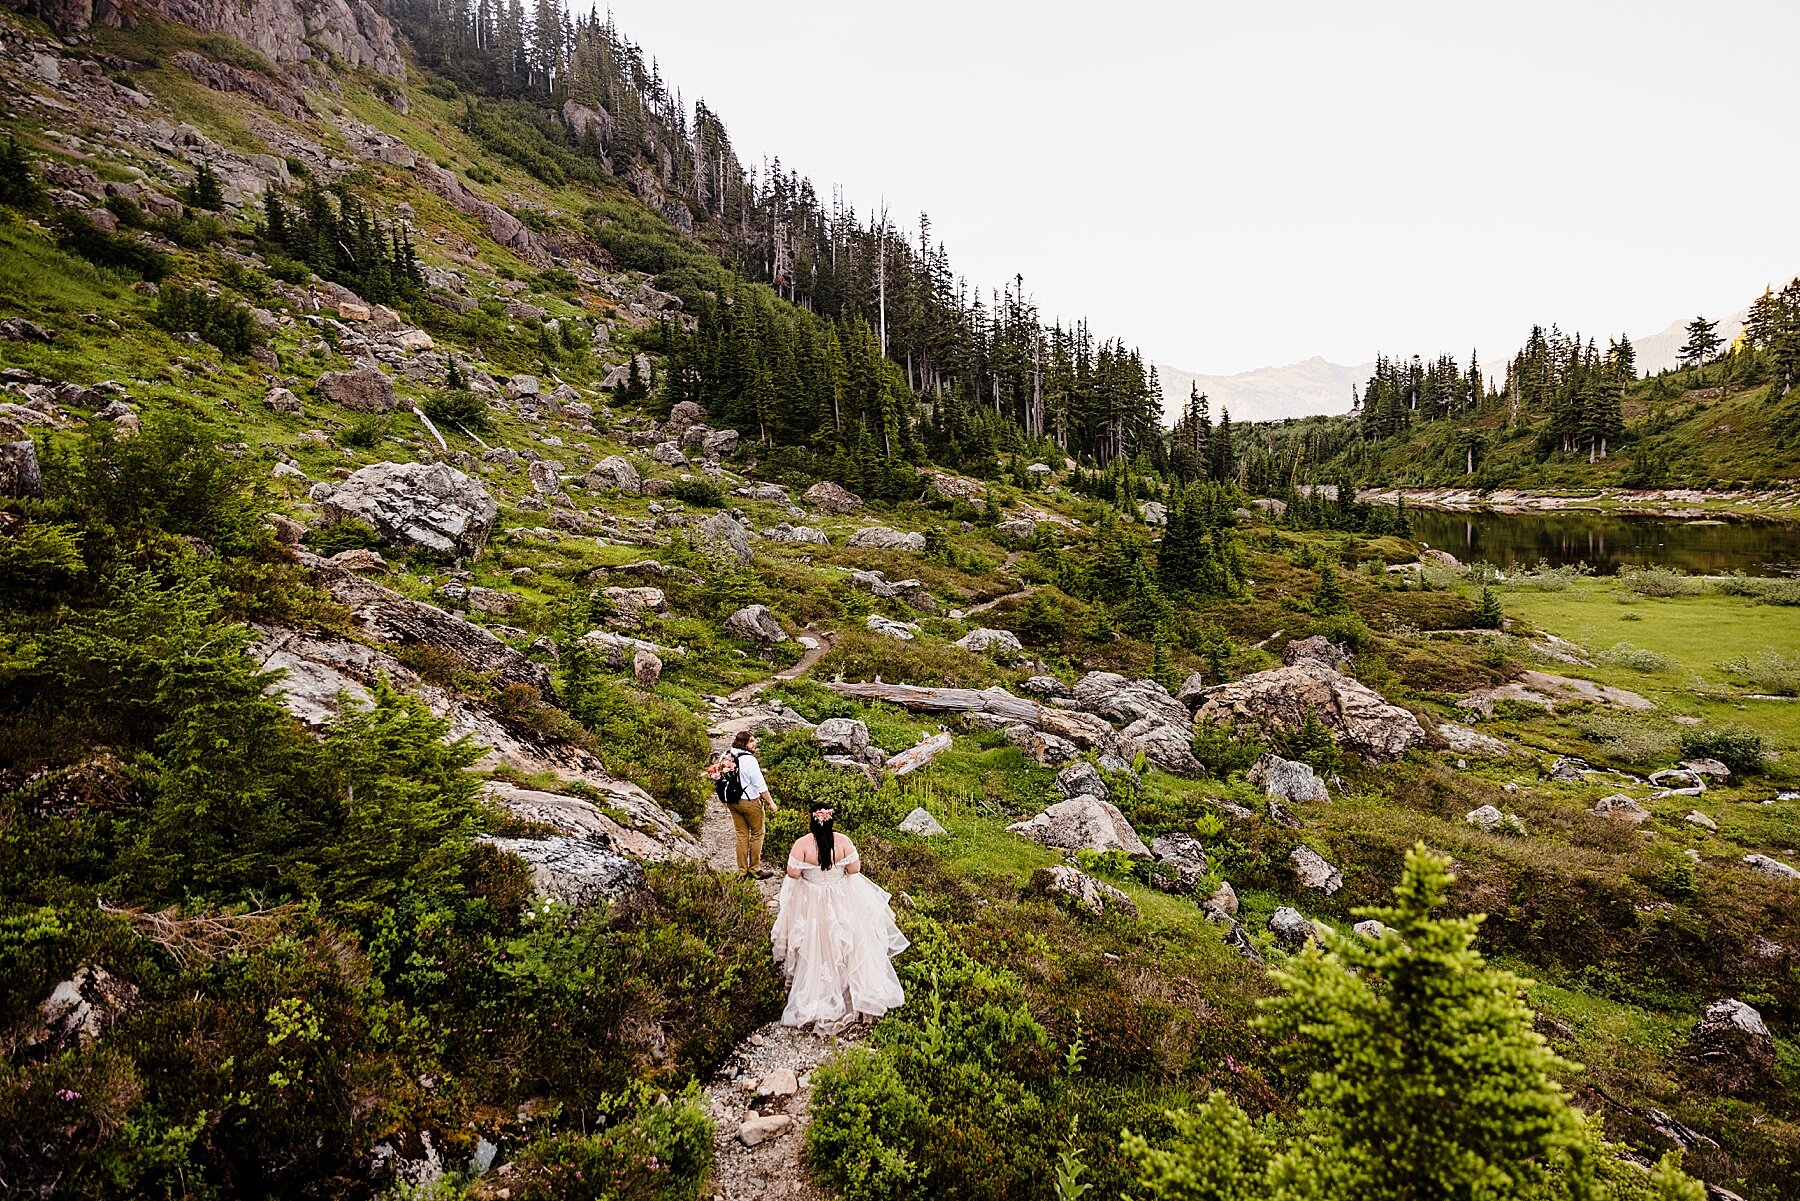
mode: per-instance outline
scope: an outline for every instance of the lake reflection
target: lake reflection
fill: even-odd
[[[1415,537],[1466,562],[1486,561],[1502,567],[1533,564],[1542,558],[1554,566],[1585,562],[1600,574],[1613,574],[1623,567],[1656,564],[1695,573],[1718,574],[1739,571],[1754,575],[1779,575],[1800,572],[1800,523],[1744,522],[1695,524],[1670,518],[1570,512],[1522,514],[1454,513],[1408,508]]]

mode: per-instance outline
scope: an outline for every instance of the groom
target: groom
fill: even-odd
[[[746,875],[761,878],[774,874],[761,866],[765,835],[765,805],[769,812],[779,812],[779,806],[771,796],[756,754],[757,739],[754,731],[744,730],[734,737],[732,756],[737,770],[742,791],[740,801],[725,805],[732,818],[736,839],[737,868]]]

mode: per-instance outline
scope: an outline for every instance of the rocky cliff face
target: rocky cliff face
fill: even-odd
[[[208,32],[235,38],[280,64],[318,63],[322,52],[351,68],[365,68],[392,78],[404,78],[406,68],[399,38],[389,21],[366,0],[259,0],[254,4],[235,0],[6,0],[10,7],[36,15],[64,34],[82,31],[97,23],[131,29],[142,14],[151,13]]]

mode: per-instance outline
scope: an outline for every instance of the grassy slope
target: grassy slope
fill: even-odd
[[[1710,984],[1663,981],[1662,964],[1633,979],[1639,947],[1666,947],[1635,927],[1579,947],[1606,971],[1584,976],[1578,964],[1552,953],[1540,927],[1599,922],[1583,901],[1606,901],[1606,920],[1634,924],[1631,905],[1664,903],[1640,883],[1663,845],[1703,845],[1723,899],[1679,903],[1682,918],[1736,939],[1739,924],[1720,911],[1738,897],[1790,945],[1800,933],[1793,909],[1766,909],[1761,898],[1777,887],[1731,868],[1743,848],[1778,850],[1800,843],[1791,805],[1756,807],[1767,785],[1721,790],[1722,834],[1699,838],[1665,805],[1646,838],[1596,826],[1579,813],[1599,790],[1538,788],[1533,764],[1503,761],[1460,771],[1441,753],[1378,769],[1349,770],[1352,794],[1333,806],[1303,806],[1305,832],[1291,836],[1264,823],[1211,840],[1270,959],[1280,961],[1259,921],[1283,902],[1338,923],[1391,884],[1399,851],[1417,837],[1454,851],[1465,866],[1464,904],[1495,910],[1490,945],[1545,979],[1532,1000],[1570,1027],[1569,1044],[1614,1094],[1654,1103],[1725,1135],[1728,1150],[1709,1162],[1722,1180],[1791,1179],[1775,1148],[1795,1143],[1792,1111],[1715,1104],[1685,1085],[1677,1049]],[[1111,978],[1119,987],[1093,992],[1126,1006],[1161,997],[1210,1031],[1160,1068],[1130,1077],[1146,1098],[1234,1086],[1223,1056],[1255,1054],[1241,1021],[1266,983],[1228,952],[1194,906],[1122,881],[1144,912],[1139,923],[1088,925],[1021,895],[1022,884],[1053,856],[1004,832],[1004,823],[1035,809],[1049,777],[985,735],[958,730],[957,751],[901,791],[897,805],[927,804],[951,828],[951,838],[928,844],[870,829],[874,863],[894,888],[954,922],[969,947],[1025,977],[1055,1032],[1067,1036],[1071,979]],[[404,421],[372,448],[302,444],[305,429],[344,430],[351,417],[313,403],[300,419],[267,414],[258,402],[267,382],[252,363],[182,372],[176,361],[216,357],[151,327],[146,299],[17,225],[0,226],[0,315],[26,311],[62,332],[52,347],[8,344],[9,362],[79,383],[125,378],[141,408],[194,407],[216,421],[220,439],[291,456],[312,478],[424,450],[424,435]],[[761,545],[756,570],[721,588],[670,584],[674,616],[652,621],[644,633],[693,652],[669,662],[661,696],[700,712],[702,693],[722,691],[780,665],[716,634],[720,598],[765,600],[794,625],[814,620],[847,632],[820,675],[880,668],[884,677],[1017,684],[1028,668],[982,661],[945,645],[971,624],[929,619],[919,645],[905,648],[854,632],[869,603],[844,589],[843,571],[860,566],[920,577],[950,604],[1006,593],[1020,581],[993,570],[957,570],[895,553]],[[1791,758],[1800,739],[1790,707],[1694,696],[1686,674],[1700,672],[1709,693],[1731,688],[1711,664],[1740,650],[1796,646],[1790,611],[1712,597],[1619,607],[1606,584],[1584,584],[1564,594],[1506,593],[1509,612],[1599,650],[1624,637],[1676,661],[1652,683],[1622,668],[1578,673],[1654,692],[1664,708],[1642,724],[1671,739],[1673,711],[1756,724]],[[1412,631],[1458,625],[1471,607],[1467,590],[1398,593],[1351,579],[1351,599],[1375,633],[1358,670],[1386,693],[1429,710],[1455,691],[1503,677],[1505,658],[1485,664],[1481,642],[1423,640]],[[519,591],[525,605],[503,622],[533,635],[556,632],[562,606],[591,587],[581,578],[595,567],[668,554],[568,537],[550,540],[522,533],[545,515],[520,509],[524,472],[491,469],[486,480],[502,499],[507,530],[474,569],[476,582]],[[478,190],[574,215],[591,206],[629,204],[615,189],[549,188],[486,154],[455,127],[456,104],[430,95],[415,77],[404,117],[347,78],[341,105],[452,167],[480,163],[503,178]],[[1257,600],[1184,615],[1184,621],[1220,620],[1242,644],[1325,626],[1303,609],[1316,576],[1276,553],[1251,551]],[[395,168],[364,168],[369,193],[385,204],[411,203],[422,226],[476,246],[481,269],[527,275],[525,265]],[[502,415],[489,443],[536,449],[577,469],[624,446],[613,433]],[[257,150],[235,102],[159,70],[144,84],[215,138]],[[1530,745],[1606,759],[1612,741],[1563,716],[1506,715],[1493,729]],[[1297,838],[1316,845],[1344,868],[1350,887],[1327,903],[1294,896],[1278,863]],[[1209,797],[1250,798],[1244,784],[1151,779],[1143,810],[1177,823],[1210,811]],[[1129,640],[1092,646],[1073,636],[1032,650],[1065,674],[1096,666],[1147,670],[1151,648]],[[902,529],[944,524],[958,553],[997,566],[1007,548],[978,528],[964,531],[939,510],[902,505],[877,514]],[[275,338],[282,373],[306,379],[345,362],[294,328]],[[1524,842],[1474,833],[1459,817],[1486,800],[1522,812],[1534,831]],[[1306,536],[1349,560],[1410,555],[1412,548],[1332,535]],[[611,309],[602,295],[531,288],[524,297],[562,314]],[[515,344],[458,346],[500,373],[536,366]],[[897,746],[928,723],[854,705]],[[650,499],[607,497],[602,507],[617,518],[653,519]],[[311,518],[303,484],[278,488],[273,506]],[[1032,496],[1033,503],[1090,521],[1094,507],[1065,497]],[[1700,426],[1755,402],[1737,397],[1693,420],[1695,445],[1710,445]],[[388,579],[410,595],[431,595],[423,566]],[[564,365],[570,379],[591,383],[608,365],[606,359]],[[420,240],[426,261],[471,270],[444,246]],[[757,526],[784,519],[777,505],[742,503]],[[1775,1003],[1790,1020],[1799,1009],[1790,980]],[[840,538],[856,522],[828,518],[818,523]],[[211,265],[187,254],[184,273],[200,278]],[[474,441],[448,430],[453,447],[480,454]],[[1240,671],[1273,661],[1245,650]],[[528,584],[507,575],[523,565],[536,573]],[[1004,626],[1016,604],[986,616]],[[1200,662],[1178,648],[1182,671]]]

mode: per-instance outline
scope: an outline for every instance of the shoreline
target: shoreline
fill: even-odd
[[[1358,489],[1359,501],[1394,504],[1402,498],[1409,507],[1464,513],[1487,512],[1510,515],[1557,513],[1604,513],[1686,520],[1777,523],[1800,522],[1800,487],[1762,490],[1643,489],[1601,488],[1571,492],[1538,492],[1520,488],[1500,488],[1484,494],[1471,489],[1422,487]]]

